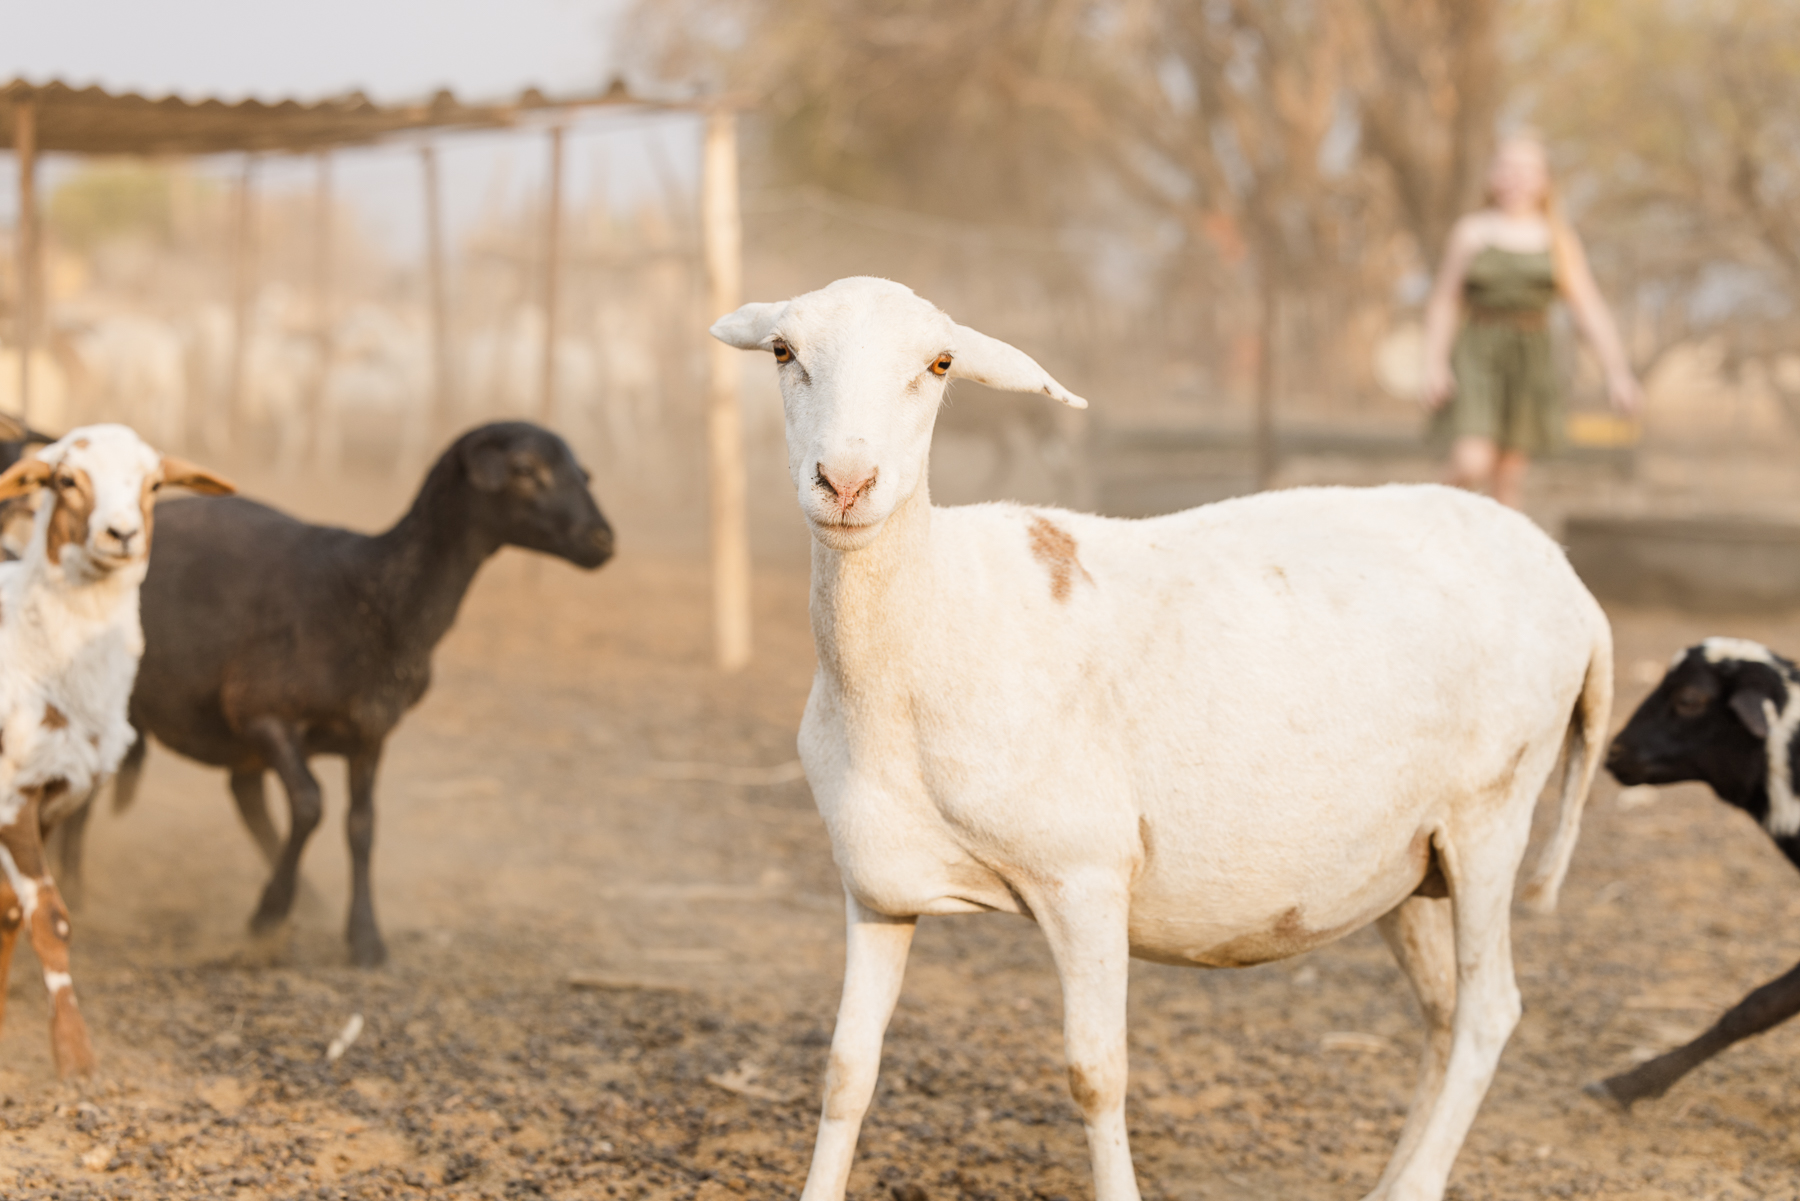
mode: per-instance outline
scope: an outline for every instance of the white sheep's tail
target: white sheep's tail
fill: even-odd
[[[1557,825],[1541,855],[1535,871],[1524,886],[1519,899],[1529,912],[1546,915],[1554,912],[1579,834],[1583,807],[1605,751],[1613,693],[1611,632],[1602,616],[1582,688],[1570,720],[1564,747],[1564,771]]]

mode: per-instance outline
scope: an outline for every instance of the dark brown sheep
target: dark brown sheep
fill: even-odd
[[[141,596],[146,648],[129,709],[140,737],[118,772],[118,805],[129,804],[141,770],[147,734],[189,758],[227,769],[239,812],[274,869],[251,923],[260,932],[282,923],[292,906],[302,850],[321,817],[321,792],[307,762],[314,755],[342,755],[348,762],[350,804],[346,823],[354,876],[347,934],[355,964],[378,966],[387,956],[373,910],[370,875],[376,773],[385,738],[428,689],[432,651],[449,629],[478,568],[504,545],[553,554],[587,570],[599,567],[613,554],[613,532],[588,491],[588,476],[560,437],[531,423],[509,422],[482,426],[459,437],[432,467],[408,513],[377,536],[305,523],[243,498],[192,498],[160,505],[154,553]],[[284,842],[269,819],[264,796],[264,773],[273,769],[285,788],[291,818]],[[78,868],[84,812],[65,823],[64,875]]]

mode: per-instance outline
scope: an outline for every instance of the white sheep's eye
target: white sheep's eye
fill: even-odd
[[[930,371],[935,375],[942,377],[947,375],[953,360],[949,351],[939,355],[930,367]]]
[[[772,343],[772,348],[775,359],[778,364],[785,364],[793,360],[793,354],[788,344],[783,339],[777,339]]]

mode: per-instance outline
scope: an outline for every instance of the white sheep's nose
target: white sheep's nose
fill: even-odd
[[[105,532],[118,546],[120,555],[128,556],[131,552],[131,542],[141,531],[137,529],[126,529],[112,525],[107,525]]]
[[[835,466],[828,470],[822,462],[816,468],[817,479],[832,495],[840,510],[846,510],[871,489],[875,483],[878,471],[877,467],[847,467]]]

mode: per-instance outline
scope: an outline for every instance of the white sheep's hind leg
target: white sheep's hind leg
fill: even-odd
[[[1452,1047],[1453,1015],[1456,996],[1456,963],[1452,903],[1447,899],[1414,895],[1379,920],[1378,929],[1414,988],[1426,1023],[1426,1037],[1416,1089],[1400,1139],[1381,1178],[1366,1201],[1381,1201],[1418,1147],[1426,1123],[1442,1091]]]
[[[861,1123],[872,1098],[877,1078],[883,1038],[899,994],[917,919],[888,917],[868,909],[847,893],[847,947],[844,988],[831,1047],[818,1134],[802,1201],[841,1201],[845,1194]]]
[[[1062,881],[1054,896],[1033,898],[1032,909],[1050,944],[1063,992],[1065,1049],[1071,1093],[1082,1114],[1092,1162],[1096,1201],[1139,1201],[1139,1192],[1130,1154],[1124,1108],[1127,1079],[1127,1002],[1129,955],[1129,894],[1125,882],[1112,874],[1097,874]]]
[[[1529,830],[1530,797],[1520,803],[1509,803],[1504,811],[1475,830],[1454,831],[1439,851],[1452,896],[1457,978],[1450,1054],[1441,1091],[1419,1130],[1418,1141],[1410,1157],[1395,1170],[1385,1201],[1441,1201],[1454,1162],[1494,1075],[1501,1053],[1522,1012],[1511,959],[1510,912],[1514,881]]]

